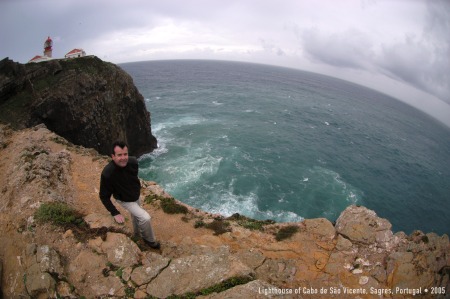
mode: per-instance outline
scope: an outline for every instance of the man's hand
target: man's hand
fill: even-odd
[[[117,223],[121,224],[125,222],[125,221],[124,217],[120,214],[116,215],[115,214],[114,218]]]

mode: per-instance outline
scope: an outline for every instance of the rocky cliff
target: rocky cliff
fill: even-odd
[[[362,207],[349,206],[334,224],[325,219],[307,219],[302,222],[285,224],[255,221],[238,215],[228,218],[203,212],[179,203],[154,182],[142,181],[141,196],[150,214],[157,238],[163,243],[160,251],[151,250],[139,240],[133,238],[130,220],[124,225],[115,224],[98,199],[99,174],[109,159],[93,150],[74,145],[41,125],[18,131],[0,125],[0,259],[1,287],[3,298],[277,298],[448,298],[449,286],[450,252],[449,237],[416,231],[408,236],[403,233],[392,233],[390,221],[377,217],[375,212]],[[62,226],[54,222],[42,221],[39,215],[51,202],[67,206],[82,220],[71,226]]]
[[[91,56],[74,59],[60,59],[37,63],[22,64],[16,63],[6,58],[0,61],[0,121],[11,124],[12,128],[20,128],[31,127],[41,123],[45,124],[49,129],[73,143],[94,149],[103,154],[110,154],[110,144],[117,139],[125,140],[129,145],[130,153],[137,156],[147,152],[151,152],[157,145],[156,138],[152,135],[150,121],[150,114],[147,110],[142,96],[134,85],[131,77],[116,65],[102,61],[96,57]]]

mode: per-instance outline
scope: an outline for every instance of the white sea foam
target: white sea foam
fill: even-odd
[[[303,220],[304,218],[293,212],[277,210],[262,210],[258,208],[259,199],[255,192],[251,192],[245,195],[237,195],[229,190],[223,191],[203,204],[200,208],[211,213],[217,213],[228,217],[236,213],[252,218],[264,220],[269,219],[279,222],[298,222]]]

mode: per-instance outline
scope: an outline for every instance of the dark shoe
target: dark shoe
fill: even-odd
[[[153,249],[160,249],[160,247],[161,247],[159,242],[155,241],[154,242],[150,242],[144,239],[143,239],[145,243],[146,244]]]

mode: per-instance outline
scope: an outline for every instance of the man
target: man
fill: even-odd
[[[107,164],[103,170],[101,176],[99,196],[104,206],[111,214],[117,223],[124,223],[125,219],[116,208],[111,200],[111,196],[113,195],[117,203],[130,212],[135,236],[142,237],[145,243],[155,249],[160,249],[160,243],[155,240],[153,230],[150,222],[151,218],[147,211],[141,207],[140,198],[140,182],[138,176],[138,162],[136,158],[128,156],[128,147],[126,143],[121,141],[116,141],[112,146],[112,161]]]

